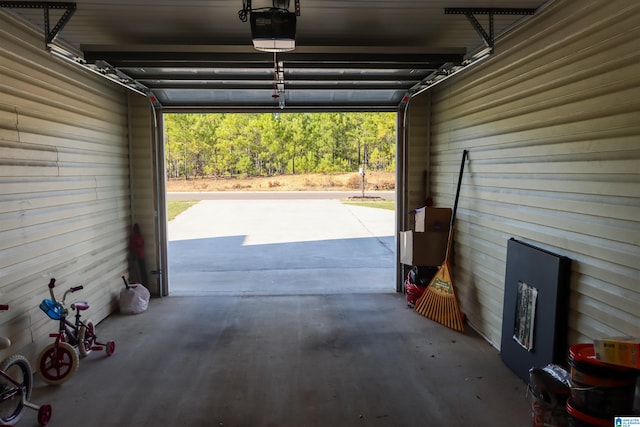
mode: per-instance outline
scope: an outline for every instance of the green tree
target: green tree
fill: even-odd
[[[198,114],[173,114],[171,115],[165,115],[165,125],[167,161],[169,173],[169,176],[177,176],[182,175],[187,179],[198,175],[203,176],[206,170],[206,166],[209,160],[210,154],[209,146],[206,142],[209,136],[209,119],[206,115]]]
[[[357,171],[360,166],[375,170],[391,170],[395,169],[396,113],[357,113],[353,112],[291,113],[228,113],[206,114],[183,113],[165,114],[166,158],[167,177],[183,176],[188,179],[195,176],[273,175],[286,173],[335,172]]]

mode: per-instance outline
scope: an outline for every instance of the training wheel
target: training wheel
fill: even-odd
[[[115,350],[115,342],[113,341],[108,341],[105,347],[106,347],[105,349],[108,356],[110,356],[114,354]]]
[[[38,416],[37,414],[38,423],[42,426],[44,426],[48,424],[51,418],[52,413],[52,409],[51,405],[47,404],[46,405],[42,405],[38,410]]]

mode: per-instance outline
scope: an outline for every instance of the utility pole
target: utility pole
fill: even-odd
[[[361,181],[361,195],[364,200],[365,194],[365,179],[366,173],[367,153],[367,147],[365,143],[364,148],[364,157],[363,161],[362,166],[360,169]]]

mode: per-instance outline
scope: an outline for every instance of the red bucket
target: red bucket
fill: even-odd
[[[603,418],[593,416],[585,413],[574,407],[571,397],[566,403],[566,408],[568,420],[568,427],[613,427],[613,417]]]
[[[610,417],[632,413],[634,401],[636,380],[639,372],[637,370],[604,363],[596,359],[593,344],[577,344],[570,347],[569,362],[571,369],[571,393],[572,407],[595,417]]]

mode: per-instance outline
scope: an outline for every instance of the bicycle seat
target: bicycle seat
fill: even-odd
[[[84,301],[77,301],[71,305],[71,309],[75,310],[76,309],[80,311],[87,310],[90,306],[88,302]]]
[[[10,347],[11,346],[11,342],[9,338],[5,337],[0,337],[0,349],[5,349]]]

